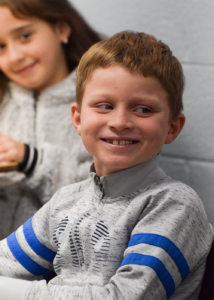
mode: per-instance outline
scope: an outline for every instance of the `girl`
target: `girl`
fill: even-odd
[[[0,239],[4,238],[22,224],[46,202],[59,187],[81,180],[87,176],[90,159],[73,127],[70,116],[70,107],[75,98],[75,69],[83,53],[94,43],[99,41],[99,37],[85,22],[66,0],[0,0],[0,161],[15,161],[19,162],[18,171],[0,174]]]

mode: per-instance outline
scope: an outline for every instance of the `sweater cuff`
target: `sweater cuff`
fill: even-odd
[[[23,280],[19,279],[12,278],[0,276],[0,299],[3,300],[22,300],[26,299],[26,294],[30,287],[30,286],[34,284],[32,281]]]
[[[31,146],[27,145],[29,144],[24,144],[25,146],[25,154],[23,160],[19,165],[18,171],[25,173],[26,175],[30,175],[33,171],[36,165],[38,157],[38,151],[35,147]]]

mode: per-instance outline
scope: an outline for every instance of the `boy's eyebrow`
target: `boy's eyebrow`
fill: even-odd
[[[141,96],[135,95],[134,97],[133,95],[132,101],[135,102],[141,101],[157,103],[157,105],[160,101],[156,97],[148,96],[144,95],[146,96]],[[96,93],[96,90],[91,96],[90,94],[90,98],[93,100],[94,99],[95,101],[97,97],[98,99],[104,97],[102,98],[114,99],[114,94],[110,95],[109,93]]]

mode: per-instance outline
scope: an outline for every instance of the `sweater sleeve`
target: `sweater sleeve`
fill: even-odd
[[[18,171],[25,173],[26,175],[30,175],[33,171],[36,165],[38,156],[38,150],[34,147],[27,145],[29,144],[24,144],[25,146],[25,154],[23,160],[19,165]]]
[[[47,220],[49,215],[49,209],[50,203],[46,203],[37,213],[37,217],[39,220],[39,224],[41,235],[39,238],[35,233],[33,216],[14,232],[5,239],[0,242],[0,276],[29,280],[37,279],[38,280],[44,279],[48,280],[53,277],[54,273],[53,265],[53,261],[56,254],[56,251],[50,242],[49,233],[49,228]]]
[[[179,192],[175,190],[175,193],[159,196],[157,202],[154,198],[140,216],[138,221],[132,232],[128,246],[124,253],[124,258],[115,274],[111,277],[108,283],[104,286],[86,284],[81,286],[70,286],[69,283],[64,282],[61,276],[55,278],[47,284],[46,281],[42,280],[34,283],[26,296],[26,300],[48,299],[55,300],[61,299],[82,300],[98,300],[102,299],[111,300],[115,299],[132,300],[144,299],[149,300],[182,299],[196,299],[200,288],[200,283],[202,279],[207,255],[210,249],[213,238],[213,229],[209,224],[202,205],[195,194],[185,195],[187,201],[192,197],[191,205],[187,205],[176,198]]]
[[[28,177],[27,175],[26,182],[27,186],[37,194],[42,204],[46,203],[58,189],[69,184],[77,182],[86,179],[88,176],[88,171],[90,166],[92,162],[92,157],[86,150],[79,136],[74,132],[72,136],[72,142],[70,136],[68,137],[68,141],[66,145],[54,145],[47,142],[40,145],[37,148],[38,155],[37,156],[36,164],[34,164],[34,169]],[[35,149],[31,149],[32,153],[36,154]],[[33,165],[33,158],[32,163]]]

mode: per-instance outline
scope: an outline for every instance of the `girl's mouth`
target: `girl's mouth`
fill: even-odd
[[[104,141],[111,144],[116,145],[127,145],[132,144],[137,142],[138,141],[130,140],[117,140],[103,139],[103,141]]]
[[[36,64],[36,62],[32,64],[25,67],[17,72],[17,73],[22,74],[29,72]]]

